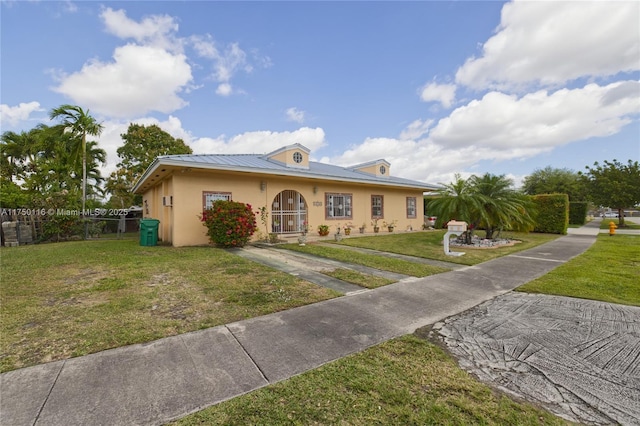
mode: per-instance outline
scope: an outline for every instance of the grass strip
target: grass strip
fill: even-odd
[[[324,271],[323,274],[370,289],[376,288],[394,283],[396,281],[382,277],[362,273],[349,269],[339,268],[332,271]]]
[[[636,306],[640,306],[640,237],[629,235],[599,235],[595,243],[586,252],[537,279],[517,288],[517,291],[558,295],[582,298]]]
[[[479,382],[470,375],[457,367],[456,362],[435,345],[412,335],[389,341],[357,354],[352,355],[290,379],[216,405],[177,421],[173,425],[185,426],[200,425],[244,425],[251,424],[274,425],[286,424],[297,425],[415,425],[440,424],[463,425],[472,424],[495,425],[561,425],[567,422],[527,403],[517,402]]]
[[[423,277],[448,271],[448,269],[440,267],[391,258],[379,255],[360,253],[345,249],[341,249],[339,246],[333,247],[329,247],[312,243],[309,243],[304,246],[293,244],[286,244],[279,247],[289,250],[301,252],[344,262],[366,266],[382,270],[418,277]]]
[[[638,218],[629,219],[625,217],[625,225],[618,229],[636,230],[640,229],[640,224],[635,223],[634,221],[638,221]],[[600,224],[600,229],[607,230],[609,229],[609,223],[613,221],[617,228],[620,226],[620,218],[603,218]]]

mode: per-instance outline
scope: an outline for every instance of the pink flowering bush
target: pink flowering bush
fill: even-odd
[[[207,234],[212,242],[217,246],[226,248],[237,247],[243,247],[250,239],[256,229],[256,218],[251,206],[243,203],[231,201],[218,200],[213,203],[212,207],[204,211],[201,218],[204,226],[208,229]]]

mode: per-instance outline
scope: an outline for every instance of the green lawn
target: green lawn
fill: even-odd
[[[622,229],[636,229],[634,230],[640,229],[640,224],[637,223],[640,222],[640,218],[625,218],[625,225]],[[616,226],[619,226],[619,218],[604,218],[601,222],[600,229],[609,229],[609,223],[613,221]]]
[[[442,242],[445,231],[440,229],[435,231],[424,231],[404,233],[383,233],[373,236],[346,238],[339,243],[335,243],[336,246],[345,245],[365,248],[407,255],[468,265],[473,265],[516,252],[521,251],[552,240],[557,238],[561,235],[530,233],[517,233],[513,232],[503,233],[502,237],[521,241],[513,246],[489,249],[474,249],[451,247],[452,251],[466,252],[463,256],[457,257],[445,255]],[[480,232],[480,237],[484,234]]]
[[[63,359],[223,324],[336,297],[338,293],[243,259],[226,251],[211,247],[174,248],[166,246],[140,247],[137,240],[108,240],[45,244],[0,249],[1,273],[0,300],[2,304],[0,315],[0,371],[5,371],[51,361]]]
[[[518,288],[518,291],[559,295],[604,301],[608,302],[640,306],[640,236],[622,235],[610,236],[606,235],[599,235],[595,244],[583,254],[562,265],[543,276]]]

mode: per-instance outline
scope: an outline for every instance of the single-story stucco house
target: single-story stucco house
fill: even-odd
[[[176,246],[204,245],[208,243],[207,232],[200,219],[202,212],[216,200],[231,200],[250,204],[255,212],[265,206],[269,212],[267,228],[269,232],[284,234],[298,234],[308,225],[310,233],[316,233],[318,225],[327,224],[332,232],[351,224],[356,229],[366,223],[368,232],[372,232],[372,222],[378,219],[380,227],[385,223],[394,223],[398,230],[421,229],[423,222],[423,192],[436,189],[435,185],[391,176],[389,163],[384,160],[373,161],[350,167],[341,167],[309,160],[310,149],[296,143],[266,154],[208,155],[169,155],[156,158],[133,188],[133,192],[143,196],[143,217],[159,219],[158,239]],[[257,214],[258,231],[264,236],[266,230]]]

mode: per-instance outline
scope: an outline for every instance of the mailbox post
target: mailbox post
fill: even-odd
[[[465,254],[464,252],[451,252],[449,248],[449,240],[451,235],[454,235],[458,236],[467,231],[467,223],[463,221],[458,221],[452,220],[447,223],[447,231],[444,236],[444,254],[451,256],[461,256]]]

